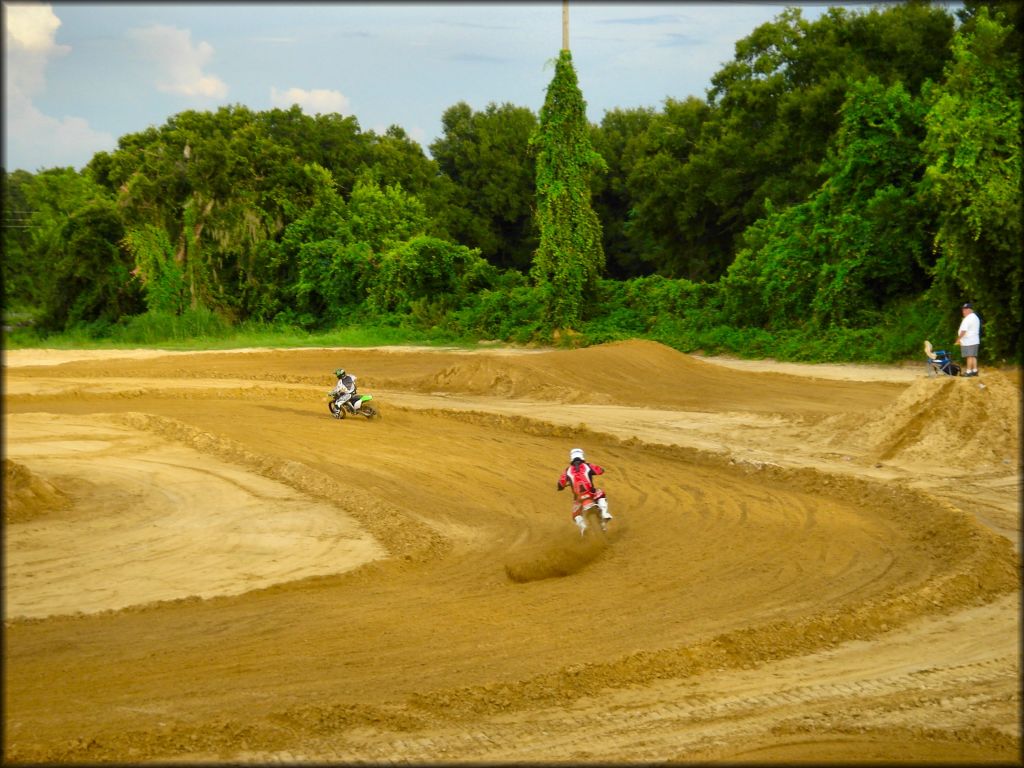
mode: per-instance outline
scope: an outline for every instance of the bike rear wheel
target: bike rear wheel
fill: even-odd
[[[604,534],[607,532],[607,521],[602,519],[600,508],[595,505],[584,512],[584,518],[586,521],[588,531],[595,531]]]

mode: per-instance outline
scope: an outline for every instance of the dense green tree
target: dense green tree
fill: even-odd
[[[52,260],[57,258],[64,229],[70,216],[92,202],[106,197],[105,190],[94,182],[90,173],[80,173],[71,168],[51,168],[33,175],[21,170],[5,177],[4,198],[5,225],[4,234],[4,266],[5,306],[42,307],[50,283],[54,278]],[[18,225],[9,228],[8,223]]]
[[[139,284],[132,275],[133,261],[119,246],[125,234],[120,214],[113,200],[99,197],[86,203],[67,216],[50,246],[48,265],[51,275],[45,291],[43,327],[50,330],[64,330],[76,325],[98,323],[110,324],[125,316],[142,311],[142,297]]]
[[[117,190],[119,202],[133,228],[149,224],[161,228],[167,235],[188,285],[190,306],[208,306],[229,317],[262,316],[277,302],[267,282],[281,270],[271,242],[279,238],[287,225],[313,204],[308,179],[302,171],[305,164],[315,163],[329,171],[340,194],[351,194],[371,155],[370,139],[360,134],[357,121],[337,115],[305,116],[298,107],[257,113],[238,105],[211,112],[186,111],[173,116],[163,126],[123,137],[114,153],[95,157],[91,169],[107,188]]]
[[[407,312],[428,303],[441,304],[446,309],[454,308],[468,295],[489,286],[497,276],[497,270],[482,258],[478,250],[425,235],[420,235],[396,244],[382,255],[379,265],[379,271],[370,289],[368,299],[370,306],[380,312]]]
[[[850,83],[875,75],[885,86],[901,81],[913,96],[927,79],[940,79],[954,20],[942,8],[919,2],[878,6],[865,13],[832,7],[815,22],[806,21],[798,8],[790,8],[737,43],[735,57],[714,75],[707,99],[713,111],[684,170],[678,226],[684,233],[713,219],[716,229],[711,241],[737,240],[746,227],[764,214],[767,199],[777,208],[805,201],[824,180],[820,167],[829,142],[839,125],[840,108]],[[701,193],[705,199],[698,205],[693,199]]]
[[[924,267],[928,249],[929,209],[918,197],[916,187],[924,168],[917,148],[923,136],[924,106],[897,83],[886,89],[877,78],[871,78],[852,86],[841,110],[841,125],[821,169],[827,179],[808,201],[777,211],[772,210],[744,232],[744,246],[721,283],[727,319],[734,323],[778,329],[808,324],[865,327],[879,322],[879,313],[894,300],[919,294],[926,282]]]
[[[490,103],[483,111],[474,112],[464,101],[446,109],[442,117],[442,136],[429,146],[440,171],[451,182],[444,187],[448,205],[436,209],[440,227],[452,238],[468,246],[478,248],[485,259],[501,268],[528,269],[537,242],[533,218],[534,161],[529,151],[530,137],[536,126],[536,117],[529,109],[508,104]]]
[[[281,279],[278,284],[271,283],[271,288],[277,287],[291,298],[287,313],[296,312],[302,325],[314,325],[329,317],[334,317],[345,307],[360,303],[364,297],[366,275],[372,253],[369,245],[361,244],[355,249],[344,201],[331,174],[318,164],[309,164],[304,169],[312,188],[313,203],[304,213],[287,226],[282,238],[276,260],[280,268]],[[287,276],[288,270],[297,271],[294,280]]]
[[[350,194],[359,173],[371,160],[370,136],[361,132],[357,118],[333,113],[312,116],[305,115],[297,104],[286,110],[277,108],[258,113],[254,117],[262,135],[266,137],[271,145],[282,150],[266,158],[266,163],[260,165],[259,177],[263,179],[268,190],[289,190],[304,186],[302,169],[304,164],[315,163],[328,170],[334,178],[337,188],[342,195]]]
[[[33,247],[33,237],[32,206],[29,200],[29,190],[34,180],[33,175],[22,169],[9,174],[5,171],[0,171],[0,182],[2,189],[3,233],[2,286],[4,308],[38,306],[40,299],[40,288],[46,283],[41,272],[43,266],[35,255]]]
[[[973,34],[976,21],[984,8],[987,19],[999,20],[1000,24],[1007,28],[1005,44],[1011,50],[1024,51],[1024,4],[1011,0],[964,0],[960,9],[956,11],[956,16],[961,22],[960,33],[965,34]]]
[[[614,109],[606,112],[599,126],[592,126],[591,140],[595,150],[605,159],[609,171],[593,178],[593,207],[602,223],[603,243],[609,277],[624,279],[651,272],[652,268],[645,244],[630,238],[629,233],[634,213],[634,195],[627,182],[644,153],[647,130],[655,117],[654,108],[636,108],[632,109]]]
[[[927,237],[932,224],[930,208],[918,198],[916,186],[923,173],[923,162],[918,147],[924,135],[924,106],[898,82],[886,89],[874,76],[852,86],[841,110],[841,125],[822,170],[829,179],[811,199],[815,233],[823,259],[818,291],[810,308],[821,323],[868,325],[878,320],[872,313],[897,298],[917,294],[926,283],[925,267],[931,250]]]
[[[345,220],[345,204],[332,174],[317,163],[303,165],[302,199],[309,201],[307,207],[286,226],[279,239],[268,240],[258,246],[254,270],[250,277],[251,304],[254,316],[262,320],[282,319],[306,326],[316,325],[333,305],[338,306],[353,273],[342,265],[337,255],[351,239]]]
[[[370,178],[358,180],[347,205],[345,217],[352,241],[364,242],[375,252],[380,253],[391,248],[398,243],[419,235],[425,234],[428,223],[424,204],[417,198],[407,192],[398,184],[383,186]]]
[[[632,245],[658,274],[695,280],[713,280],[723,272],[731,256],[731,240],[720,234],[715,209],[709,204],[703,188],[688,187],[692,178],[686,174],[687,164],[698,143],[703,125],[712,112],[701,99],[691,97],[683,101],[666,100],[662,111],[653,117],[636,150],[638,156],[625,181],[632,203],[626,231]]]
[[[428,198],[434,188],[439,172],[437,163],[426,155],[420,145],[409,137],[407,133],[399,126],[391,126],[381,136],[369,131],[366,135],[368,142],[368,153],[366,162],[360,171],[360,175],[372,174],[375,179],[386,186],[399,185],[408,193],[422,199]]]
[[[597,172],[607,170],[607,165],[591,145],[589,124],[570,51],[563,49],[556,63],[554,77],[549,85],[537,129],[529,141],[536,154],[536,212],[539,240],[531,274],[545,291],[548,310],[547,320],[555,329],[577,328],[582,318],[586,297],[595,295],[598,279],[604,267],[601,225],[591,205],[591,178]]]
[[[1020,35],[982,7],[953,40],[953,57],[942,85],[929,92],[930,109],[926,119],[927,137],[923,145],[928,164],[923,188],[939,208],[939,225],[935,240],[940,255],[934,268],[940,292],[955,304],[965,297],[974,301],[985,319],[984,340],[987,352],[997,356],[1018,355],[1021,341],[1022,230],[1021,217],[1021,115],[1022,103]]]
[[[313,199],[312,206],[287,226],[279,245],[267,251],[284,287],[278,300],[272,303],[276,310],[308,327],[339,318],[364,302],[380,270],[384,254],[401,247],[405,242],[424,235],[427,221],[423,204],[396,184],[382,187],[369,173],[358,180],[348,201],[342,198],[329,172],[314,163],[305,168]]]
[[[769,203],[767,214],[745,230],[740,250],[724,276],[718,281],[722,310],[721,323],[737,327],[757,327],[772,330],[802,326],[811,320],[810,309],[818,288],[819,271],[822,264],[821,254],[812,238],[813,224],[811,206],[805,202],[775,212]]]

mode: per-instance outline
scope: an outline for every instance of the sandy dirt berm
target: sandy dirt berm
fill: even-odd
[[[1019,628],[1020,372],[989,369],[976,379],[929,378],[924,367],[788,366],[687,356],[652,342],[625,342],[578,350],[324,349],[192,353],[7,351],[4,362],[4,758],[6,762],[588,762],[1020,762]],[[575,446],[608,471],[601,477],[614,517],[608,532],[579,535],[556,481]],[[381,410],[379,420],[330,418],[325,399],[339,365],[353,372]]]

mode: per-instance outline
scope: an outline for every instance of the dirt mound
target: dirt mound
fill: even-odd
[[[870,395],[861,382],[821,381],[815,389],[801,391],[793,387],[798,378],[787,374],[730,370],[695,358],[656,342],[632,340],[573,350],[557,350],[517,356],[500,355],[450,356],[445,365],[430,372],[396,379],[378,366],[381,375],[374,374],[375,385],[429,393],[448,393],[567,403],[611,404],[704,411],[714,402],[714,409],[754,412],[803,411],[830,413],[865,410],[876,407],[880,398],[895,397],[902,385],[879,383]]]
[[[445,391],[510,398],[526,397],[564,402],[581,402],[632,397],[662,402],[667,393],[652,387],[652,382],[687,381],[699,372],[715,377],[714,366],[693,359],[661,344],[645,341],[629,341],[605,344],[578,350],[560,350],[519,357],[493,356],[461,360],[421,379],[419,383],[421,391]],[[669,399],[676,400],[674,393],[668,392]]]
[[[965,467],[1010,464],[1020,453],[1020,394],[1002,373],[993,372],[980,379],[943,377],[923,379],[911,386],[891,404],[852,432],[850,438],[865,445],[880,460],[900,459]]]
[[[5,458],[4,462],[4,523],[26,522],[68,507],[71,501],[58,489],[46,480],[31,472],[27,467]]]

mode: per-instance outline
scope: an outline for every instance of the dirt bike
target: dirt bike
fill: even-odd
[[[584,491],[574,502],[574,515],[582,515],[585,525],[579,530],[582,538],[592,525],[596,525],[602,533],[607,532],[607,526],[610,518],[603,518],[602,511],[596,492],[588,492]]]
[[[369,401],[373,399],[372,395],[368,394],[358,396],[349,400],[344,403],[339,405],[337,401],[337,395],[329,392],[327,400],[329,409],[332,415],[338,419],[343,419],[348,415],[355,415],[362,416],[369,420],[379,416],[379,413],[374,406],[369,405]],[[359,403],[359,407],[355,408],[354,403]]]

